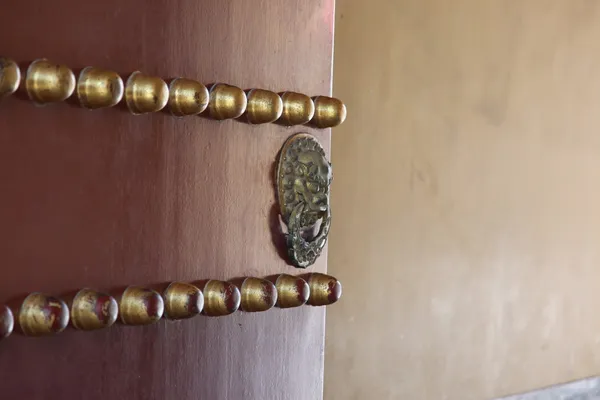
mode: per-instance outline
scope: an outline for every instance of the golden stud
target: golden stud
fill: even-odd
[[[279,95],[271,91],[260,89],[253,89],[247,92],[247,106],[246,113],[247,121],[252,124],[261,124],[273,122],[281,117],[283,110],[283,103]]]
[[[105,328],[114,324],[118,316],[118,305],[115,299],[111,296],[105,293],[97,292],[90,289],[81,289],[75,296],[72,302],[71,309],[71,323],[76,329],[83,330],[95,330]]]
[[[173,282],[167,288],[163,294],[165,306],[165,316],[170,319],[184,319],[193,317],[201,313],[204,305],[204,298],[200,289],[193,285],[185,283]]]
[[[277,290],[274,284],[268,280],[252,277],[244,279],[241,285],[241,303],[240,310],[247,312],[259,312],[268,310],[274,306],[277,301]]]
[[[42,336],[55,334],[61,332],[67,327],[69,320],[69,310],[65,302],[57,298],[39,293],[32,293],[26,297],[21,306],[18,317],[19,325],[23,333],[28,336]]]
[[[80,103],[84,108],[93,109],[112,107],[121,101],[124,91],[124,85],[120,76],[115,72],[92,67],[87,67],[81,71],[77,85],[77,93]]]
[[[160,294],[153,290],[134,286],[129,286],[123,293],[119,302],[119,312],[121,322],[127,325],[145,325],[153,323],[157,321],[162,317],[164,310],[164,303]]]
[[[344,122],[347,114],[346,107],[339,99],[323,96],[318,96],[313,99],[315,106],[315,111],[313,119],[311,121],[317,128],[329,128],[337,126]]]
[[[169,98],[169,90],[165,81],[157,77],[145,75],[137,71],[130,75],[127,81],[125,91],[125,96],[127,105],[130,111],[135,115],[155,112],[159,111],[165,107]]]
[[[278,296],[276,305],[280,308],[290,308],[304,305],[308,300],[310,293],[309,285],[304,279],[291,275],[283,274],[278,276],[275,282],[275,285],[277,289]]]
[[[177,78],[172,81],[169,86],[169,97],[168,106],[171,113],[175,116],[183,116],[196,115],[202,112],[207,108],[209,100],[209,93],[207,88],[199,82],[193,80],[182,78]]]
[[[312,99],[304,94],[293,92],[286,92],[281,95],[281,97],[283,104],[283,109],[282,114],[278,122],[284,125],[290,126],[306,124],[312,119],[315,111],[315,106]]]
[[[338,301],[342,294],[342,287],[340,282],[335,278],[328,275],[317,273],[311,273],[308,279],[308,283],[310,288],[310,294],[308,304],[315,306],[329,305]]]
[[[246,95],[243,90],[237,87],[221,83],[217,83],[212,86],[210,90],[208,110],[209,116],[214,119],[219,120],[231,119],[240,117],[246,110],[247,104]]]
[[[71,69],[64,65],[54,64],[45,59],[39,59],[31,63],[27,71],[25,83],[27,92],[32,101],[38,104],[44,104],[64,101],[72,95],[75,89],[76,83],[75,76]]]
[[[16,62],[8,58],[0,57],[0,98],[13,94],[18,88],[20,84],[21,78],[21,74],[20,69]]]
[[[203,288],[204,300],[204,308],[202,312],[204,315],[211,316],[223,316],[228,315],[234,312],[239,308],[241,299],[240,291],[233,283],[216,280],[208,280]]]

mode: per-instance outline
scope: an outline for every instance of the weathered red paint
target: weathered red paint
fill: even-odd
[[[50,323],[50,330],[53,332],[59,332],[65,329],[65,328],[68,323],[69,317],[68,310],[64,302],[54,298],[49,298],[45,300],[45,303],[42,307],[45,319]]]
[[[262,300],[267,306],[272,307],[274,306],[277,300],[277,290],[274,284],[270,281],[264,280],[262,283]]]
[[[298,278],[296,281],[296,285],[297,299],[300,304],[304,304],[308,301],[310,294],[310,289],[308,284],[304,279]]]
[[[342,292],[342,290],[341,283],[335,279],[333,279],[329,281],[328,286],[328,299],[330,303],[331,304],[332,304],[338,301],[341,296]]]
[[[94,313],[101,322],[105,323],[111,319],[111,315],[113,312],[113,308],[115,304],[114,300],[111,296],[107,295],[99,295],[96,300],[94,304]]]
[[[201,308],[202,300],[201,302],[202,297],[200,296],[202,296],[200,292],[193,292],[195,293],[189,295],[188,297],[188,301],[186,305],[187,310],[190,315],[194,315],[200,313],[202,306]]]
[[[160,318],[162,315],[162,298],[156,293],[152,291],[148,291],[145,295],[143,300],[145,308],[147,313],[150,318]]]
[[[233,313],[239,308],[241,300],[241,296],[240,292],[234,284],[226,282],[223,289],[223,298],[228,312]]]

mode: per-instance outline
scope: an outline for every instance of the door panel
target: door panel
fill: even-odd
[[[235,121],[216,122],[200,117],[174,118],[164,112],[134,117],[123,106],[90,112],[70,103],[39,107],[20,96],[7,99],[0,104],[0,178],[4,188],[0,200],[0,248],[4,256],[3,276],[0,280],[0,301],[15,302],[34,290],[63,296],[85,286],[115,292],[130,284],[161,286],[172,280],[224,279],[298,272],[282,260],[272,176],[278,150],[289,135],[305,130],[315,134],[329,152],[330,132],[303,127],[287,128],[272,124],[252,126]],[[25,65],[40,56],[68,65],[77,71],[89,65],[114,69],[124,77],[137,69],[166,79],[180,76],[194,78],[204,83],[225,82],[246,88],[259,87],[276,91],[293,90],[313,95],[330,93],[333,22],[333,0],[312,1],[292,0],[147,2],[142,0],[93,2],[64,1],[19,1],[4,9],[0,33],[3,54]],[[324,309],[303,307],[217,318],[200,317],[182,322],[161,321],[145,328],[116,325],[108,330],[86,333],[69,330],[55,337],[31,338],[15,335],[0,344],[0,367],[2,398],[145,399],[188,398],[227,399],[258,398],[314,399],[322,397]],[[326,251],[311,271],[326,271]]]

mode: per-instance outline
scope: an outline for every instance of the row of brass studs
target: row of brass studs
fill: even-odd
[[[313,98],[303,94],[292,92],[285,92],[280,95],[272,91],[261,89],[252,89],[245,92],[241,88],[223,83],[217,83],[208,88],[201,83],[191,79],[179,78],[172,80],[169,86],[162,78],[146,75],[138,71],[131,74],[125,84],[117,72],[93,67],[83,68],[77,80],[71,69],[64,65],[55,64],[45,59],[39,59],[29,65],[25,78],[25,89],[31,100],[38,104],[45,104],[64,101],[76,91],[79,102],[84,108],[95,109],[116,106],[124,96],[128,108],[134,115],[157,112],[166,107],[175,116],[192,116],[205,112],[210,117],[217,120],[233,119],[242,117],[251,124],[260,124],[274,122],[289,126],[307,124],[309,123],[319,128],[329,128],[340,124],[346,119],[346,107],[339,99],[323,96],[317,96]],[[21,72],[16,62],[7,58],[0,58],[0,98],[15,93],[21,84]]]
[[[27,296],[16,313],[16,321],[21,332],[28,336],[45,336],[59,333],[66,329],[69,324],[75,329],[87,331],[110,327],[119,319],[124,325],[147,325],[155,322],[164,317],[173,320],[186,319],[202,314],[206,316],[223,316],[231,314],[239,309],[246,312],[260,312],[269,310],[273,307],[290,308],[305,305],[321,306],[335,303],[341,297],[341,283],[335,278],[326,274],[313,273],[305,280],[299,277],[283,274],[278,276],[274,283],[269,280],[252,277],[244,279],[238,287],[235,283],[217,280],[209,280],[199,285],[173,281],[162,294],[151,289],[135,286],[128,287],[116,299],[108,294],[89,289],[82,289],[68,303],[59,298],[39,293],[33,293]],[[15,322],[11,309],[7,306],[0,306],[0,339],[8,337],[12,333]]]

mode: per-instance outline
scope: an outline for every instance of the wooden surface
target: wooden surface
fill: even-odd
[[[598,313],[600,293],[600,2],[580,0],[426,0],[340,0],[337,5],[334,94],[348,103],[348,120],[333,132],[332,160],[335,176],[331,198],[335,221],[330,234],[329,271],[344,283],[344,299],[327,309],[325,399],[483,400],[600,374],[600,319]]]
[[[272,174],[278,150],[289,135],[301,131],[313,132],[329,151],[330,132],[270,125],[250,126],[232,120],[220,123],[197,117],[176,119],[164,113],[136,117],[120,109],[89,111],[63,104],[39,108],[27,101],[11,98],[0,104],[0,179],[3,185],[0,200],[0,251],[3,255],[0,300],[13,300],[32,290],[62,295],[85,286],[112,291],[130,284],[143,285],[208,278],[227,279],[248,275],[264,276],[284,272],[298,272],[283,261],[273,240],[278,237]],[[166,78],[185,76],[207,83],[222,81],[246,88],[259,87],[278,91],[293,90],[316,95],[330,92],[333,24],[333,0],[311,1],[294,0],[145,2],[141,0],[93,2],[65,1],[18,1],[3,9],[0,27],[1,53],[24,63],[42,56],[78,69],[90,65],[114,69],[124,76],[137,69]],[[324,308],[303,308],[217,318],[199,317],[188,322],[162,322],[146,327],[118,327],[92,333],[69,331],[52,338],[27,338],[15,336],[0,345],[1,398],[140,399],[314,399],[322,397]],[[326,271],[326,252],[311,271]]]

